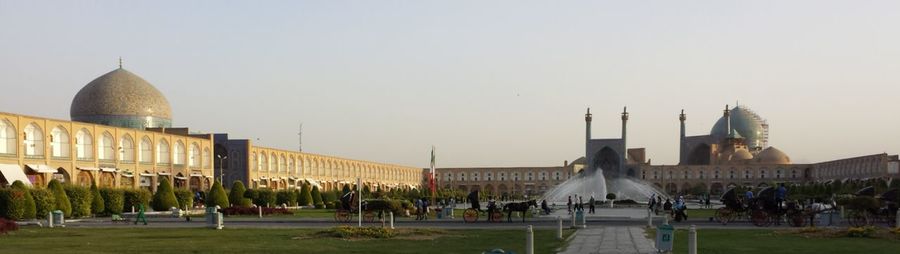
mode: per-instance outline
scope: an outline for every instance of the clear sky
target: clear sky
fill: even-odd
[[[619,113],[626,104],[630,110],[629,147],[646,147],[654,164],[678,163],[678,110],[686,109],[689,135],[707,134],[726,103],[747,105],[770,121],[771,144],[791,155],[795,162],[812,162],[885,152],[900,153],[900,14],[900,1],[288,1],[0,1],[0,111],[68,120],[71,100],[83,85],[116,67],[118,57],[123,57],[125,68],[145,78],[165,94],[173,107],[175,125],[202,131],[231,133],[231,137],[253,139],[258,145],[296,150],[298,126],[303,121],[303,148],[309,152],[422,167],[428,166],[430,145],[437,146],[438,166],[553,166],[584,155],[584,108],[592,107],[594,138],[620,135]]]

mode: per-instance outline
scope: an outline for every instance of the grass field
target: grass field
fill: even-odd
[[[853,238],[846,237],[828,238],[805,237],[801,235],[791,234],[778,234],[771,230],[699,229],[698,234],[698,253],[711,254],[719,253],[728,254],[757,253],[776,254],[776,253],[795,254],[844,253],[896,253],[900,246],[900,241],[887,239]],[[687,253],[688,234],[686,230],[677,230],[675,236],[675,253]]]
[[[198,229],[118,228],[97,229],[93,228],[23,228],[8,235],[0,236],[0,253],[15,253],[19,254],[38,253],[233,253],[423,253],[480,253],[486,250],[497,248],[524,253],[525,230],[448,230],[436,235],[421,238],[354,240],[314,236],[318,230],[308,229],[228,229],[220,230]],[[535,253],[553,253],[563,243],[555,239],[555,230],[535,230]],[[569,235],[574,231],[567,230],[564,234]]]

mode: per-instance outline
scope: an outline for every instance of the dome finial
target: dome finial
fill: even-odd
[[[119,57],[118,60],[119,69],[122,69],[122,64],[123,66],[122,61],[122,57]]]

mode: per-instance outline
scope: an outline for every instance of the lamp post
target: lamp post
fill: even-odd
[[[228,158],[227,156],[223,156],[220,154],[215,156],[220,160],[220,167],[219,182],[223,184],[224,167],[223,160]]]

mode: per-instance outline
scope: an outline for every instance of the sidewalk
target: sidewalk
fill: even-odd
[[[652,241],[644,236],[644,230],[639,227],[592,227],[594,228],[580,229],[578,230],[575,237],[569,244],[565,250],[560,253],[567,254],[608,253],[621,254],[630,254],[637,253],[644,254],[657,252]]]

